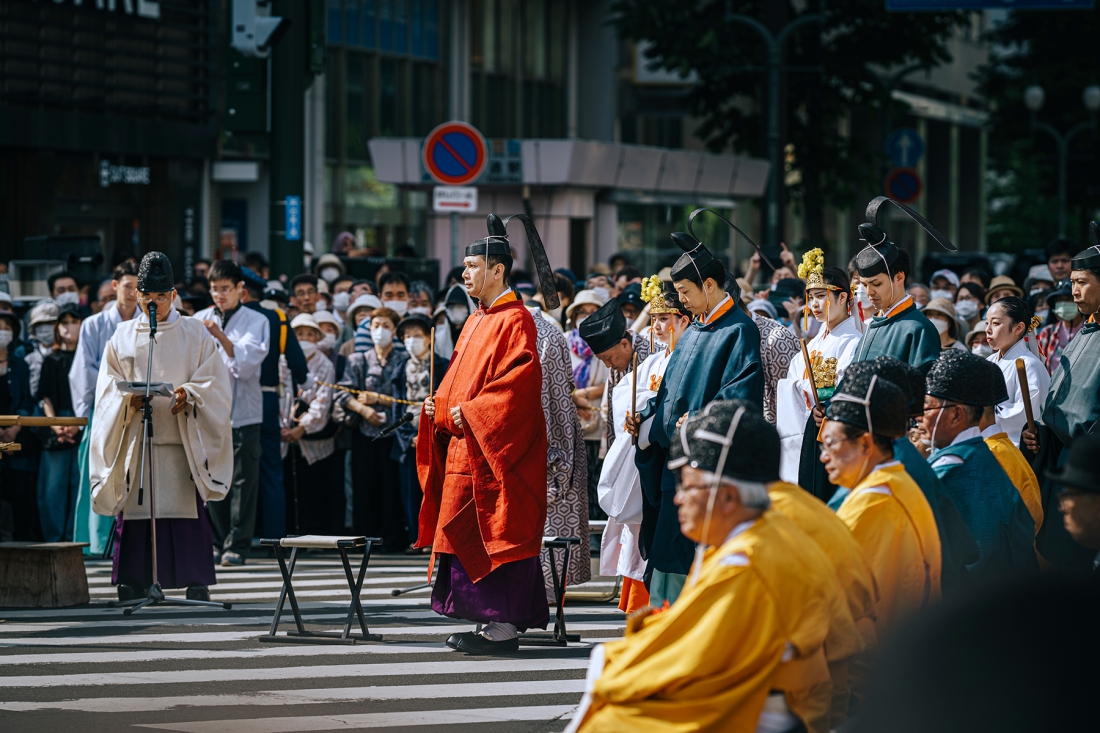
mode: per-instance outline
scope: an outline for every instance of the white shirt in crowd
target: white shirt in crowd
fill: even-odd
[[[262,393],[259,380],[262,364],[268,353],[270,342],[269,321],[261,314],[241,305],[221,328],[234,347],[234,356],[230,357],[217,341],[217,347],[231,378],[233,399],[231,424],[234,429],[262,423],[263,419]],[[202,320],[215,320],[221,323],[221,316],[213,306],[195,314],[195,318]]]
[[[87,417],[91,414],[95,399],[95,393],[100,365],[108,343],[119,325],[123,321],[116,302],[112,301],[106,305],[100,313],[90,316],[81,323],[78,343],[69,375],[70,389],[74,412],[77,417]],[[135,309],[135,314],[141,312]]]

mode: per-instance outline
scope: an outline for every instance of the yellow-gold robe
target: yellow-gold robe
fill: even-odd
[[[873,573],[860,546],[846,525],[824,503],[796,485],[784,482],[776,482],[768,485],[773,510],[788,518],[816,543],[830,562],[845,595],[849,611],[860,633],[863,651],[876,647],[875,610],[878,594]],[[846,720],[850,694],[848,679],[848,666],[851,656],[827,641],[826,649],[832,687],[831,725],[836,726]]]
[[[828,683],[823,647],[829,628],[827,594],[818,579],[809,576],[799,548],[786,541],[790,533],[768,512],[753,521],[737,528],[720,548],[707,553],[697,584],[685,588],[675,605],[665,612],[629,619],[626,638],[602,645],[603,668],[586,697],[588,704],[573,727],[587,733],[719,731],[754,732],[766,699],[783,667],[796,663],[800,668],[792,672],[809,684]],[[787,700],[795,714],[799,700]]]
[[[827,617],[829,627],[824,645],[824,654],[829,678],[823,681],[816,676],[813,663],[795,662],[782,666],[772,683],[773,689],[783,691],[789,708],[803,721],[808,733],[829,733],[833,712],[840,716],[842,707],[846,711],[849,697],[846,675],[848,662],[865,650],[863,638],[849,610],[846,593],[837,576],[833,564],[820,545],[787,516],[773,510],[768,515],[789,546],[800,549],[794,555],[802,564],[808,578],[815,578],[826,594],[823,611]],[[842,705],[838,702],[834,705],[834,674],[844,700]]]
[[[1043,507],[1038,478],[1018,447],[1012,443],[1005,431],[998,431],[993,435],[984,437],[985,443],[1020,494],[1025,505],[1035,524],[1035,533],[1037,537],[1044,518]]]
[[[898,461],[878,465],[846,498],[836,514],[851,531],[871,566],[879,593],[876,609],[876,631],[880,644],[903,622],[927,605],[940,600],[941,546],[933,514],[927,499]]]

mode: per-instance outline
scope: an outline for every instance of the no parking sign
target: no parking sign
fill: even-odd
[[[425,140],[422,153],[424,167],[433,180],[441,184],[453,186],[460,186],[474,181],[481,176],[487,163],[487,147],[484,138],[476,128],[464,122],[452,121],[441,124],[432,131]]]

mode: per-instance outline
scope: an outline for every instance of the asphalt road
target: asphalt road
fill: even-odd
[[[70,609],[0,610],[0,729],[3,733],[144,730],[250,733],[337,730],[409,730],[431,726],[442,733],[561,732],[580,699],[592,640],[621,636],[624,616],[610,603],[568,601],[567,625],[583,639],[564,648],[525,646],[514,656],[474,657],[450,650],[442,642],[451,632],[471,630],[471,625],[433,614],[426,590],[393,599],[389,590],[424,582],[427,560],[380,556],[372,559],[361,597],[371,632],[383,634],[383,641],[352,646],[258,642],[268,628],[282,583],[274,560],[251,561],[243,568],[219,569],[213,599],[234,603],[231,611],[164,607],[144,610],[128,618],[105,604],[115,597],[107,561],[87,562],[92,605]],[[340,630],[350,597],[337,555],[314,554],[299,562],[294,584],[308,629]],[[588,593],[611,590],[605,578],[570,590]],[[294,628],[288,603],[281,629]]]

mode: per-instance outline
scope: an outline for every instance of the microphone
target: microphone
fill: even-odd
[[[378,438],[385,438],[390,436],[400,427],[411,422],[414,418],[414,413],[406,412],[403,417],[398,420],[381,432]]]
[[[156,306],[156,302],[152,300],[148,304],[148,312],[150,324],[150,337],[154,336],[157,329]]]

